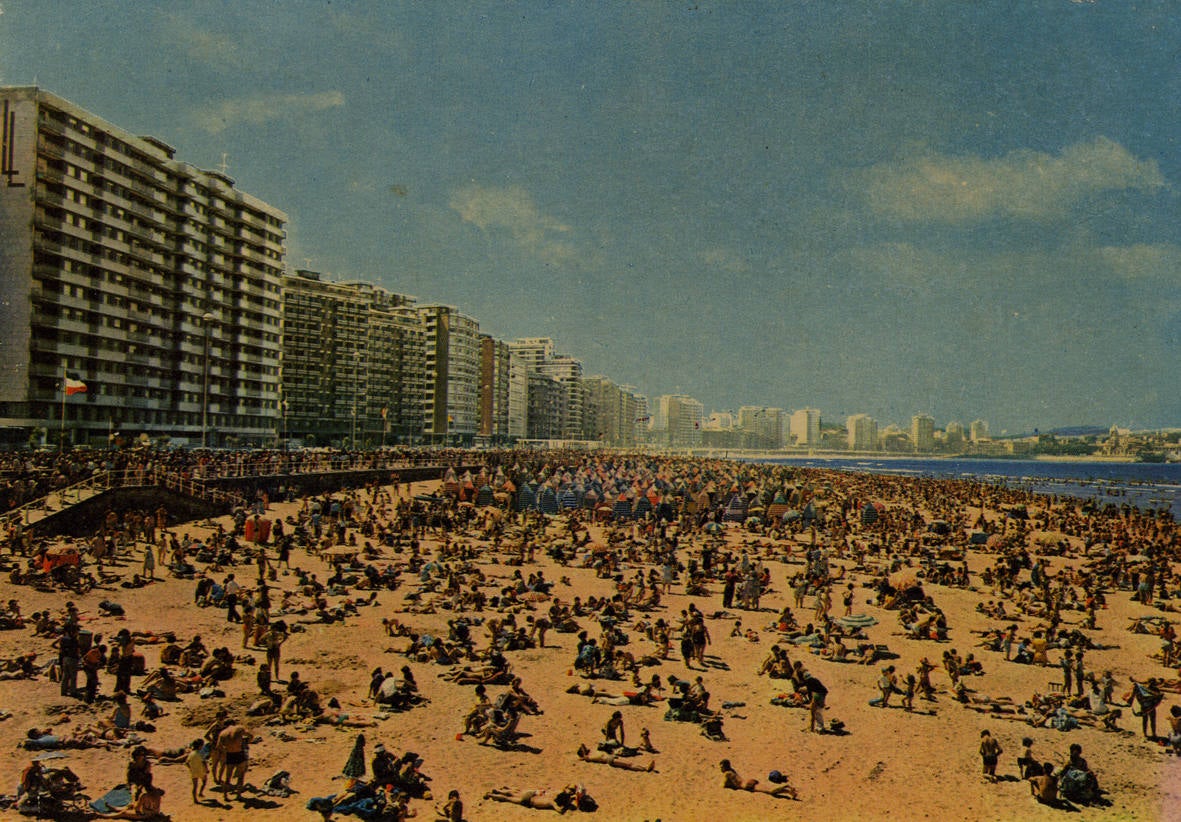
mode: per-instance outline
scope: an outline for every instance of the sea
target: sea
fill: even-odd
[[[1014,459],[892,458],[788,457],[758,460],[763,464],[793,465],[851,472],[979,481],[1045,494],[1095,501],[1099,505],[1131,506],[1144,511],[1168,509],[1176,519],[1181,519],[1181,463],[1147,463],[1100,461],[1047,461]]]

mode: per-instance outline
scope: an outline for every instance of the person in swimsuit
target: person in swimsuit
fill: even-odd
[[[647,766],[629,762],[621,757],[603,752],[593,752],[584,744],[579,747],[577,754],[581,761],[598,764],[607,764],[612,767],[631,771],[646,772],[651,772],[655,770],[655,760],[649,760]]]
[[[564,813],[577,807],[585,800],[586,795],[581,786],[569,785],[556,793],[549,789],[520,791],[507,787],[495,788],[484,795],[484,799],[515,804],[536,809],[551,809]]]

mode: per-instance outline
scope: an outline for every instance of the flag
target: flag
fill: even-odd
[[[383,406],[380,413],[383,420],[387,419],[388,413],[388,406]]]
[[[75,394],[83,393],[87,393],[87,387],[85,383],[79,380],[73,379],[66,376],[64,384],[64,388],[66,396],[71,396]]]

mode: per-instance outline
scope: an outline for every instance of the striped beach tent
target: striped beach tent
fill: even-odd
[[[481,507],[492,505],[494,502],[494,492],[490,485],[486,484],[480,486],[475,499],[476,506]]]
[[[547,485],[538,492],[536,500],[538,510],[547,515],[556,515],[559,510],[559,502],[558,497],[553,488]]]
[[[626,521],[632,519],[632,504],[625,493],[621,493],[612,506],[612,512],[613,516],[616,521]]]
[[[742,523],[746,518],[747,514],[747,502],[744,496],[739,493],[735,493],[731,498],[724,515],[725,521]]]
[[[767,509],[766,513],[767,519],[778,519],[789,510],[789,506],[787,498],[781,492],[776,494],[773,500]]]
[[[879,513],[876,507],[871,503],[867,502],[860,510],[860,518],[863,526],[870,526],[877,522]]]
[[[527,484],[523,484],[517,493],[516,500],[516,510],[521,511],[527,511],[536,509],[536,495],[532,487]]]

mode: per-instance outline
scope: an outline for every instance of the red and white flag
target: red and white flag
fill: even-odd
[[[64,388],[66,396],[72,396],[76,394],[87,392],[87,387],[85,383],[79,380],[73,379],[66,376],[64,384]]]

